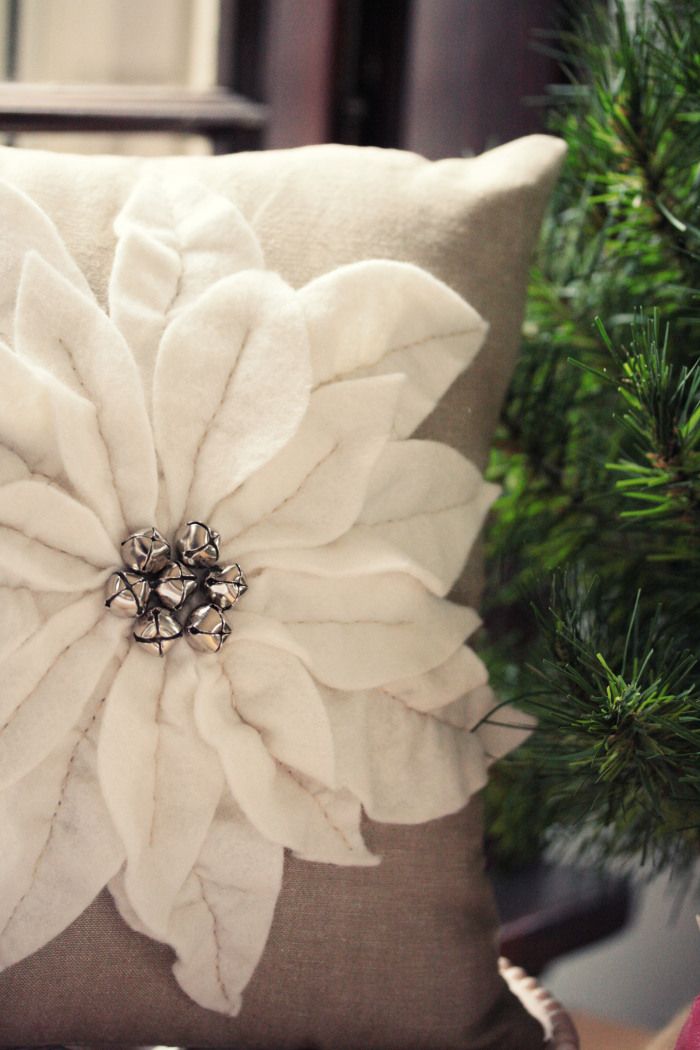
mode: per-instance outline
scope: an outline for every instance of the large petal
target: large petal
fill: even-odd
[[[376,862],[363,843],[360,831],[360,805],[346,792],[332,792],[275,760],[268,750],[259,732],[242,719],[236,708],[232,684],[216,664],[210,664],[197,692],[195,707],[197,723],[202,737],[218,752],[232,795],[247,817],[263,836],[272,841],[291,848],[302,859],[348,865],[368,865]]]
[[[426,441],[392,442],[385,450],[372,476],[366,502],[359,518],[359,540],[369,538],[403,552],[415,571],[423,569],[422,580],[439,594],[447,594],[459,576],[489,507],[500,492],[498,487],[484,482],[478,469],[456,451],[442,444]]]
[[[488,672],[483,662],[469,646],[460,646],[451,657],[442,664],[421,675],[398,679],[381,687],[381,691],[417,711],[426,712],[441,708],[445,709],[467,695],[476,699],[488,679]],[[470,729],[486,713],[476,704],[473,720],[469,725]]]
[[[0,335],[7,340],[11,339],[12,321],[22,267],[28,253],[36,251],[78,289],[90,295],[87,282],[66,248],[51,220],[28,196],[2,179],[0,183],[0,229],[7,232],[0,255]]]
[[[3,380],[0,384],[0,443],[5,449],[5,463],[8,456],[15,458],[12,478],[21,477],[17,463],[18,459],[25,465],[25,473],[49,479],[75,494],[98,515],[114,540],[123,538],[125,527],[123,514],[113,488],[111,472],[94,405],[73,392],[58,379],[0,343],[0,370]]]
[[[460,574],[489,507],[498,494],[498,487],[484,483],[478,469],[452,449],[432,441],[389,442],[379,459],[371,477],[364,506],[355,525],[344,535],[322,546],[280,550],[268,547],[245,553],[246,568],[252,573],[261,568],[279,568],[331,577],[383,573],[409,573],[437,595],[447,594]]]
[[[95,569],[105,569],[120,561],[120,553],[93,512],[43,479],[29,479],[0,485],[0,531],[11,530],[37,542],[50,550],[62,552]]]
[[[245,269],[261,269],[264,265],[260,246],[251,227],[231,201],[192,180],[148,175],[138,181],[114,223],[117,241],[109,288],[110,314],[136,358],[150,405],[153,374],[159,344],[166,327],[177,312],[187,306],[219,279]]]
[[[153,522],[157,503],[157,470],[152,436],[145,405],[143,386],[132,355],[120,334],[92,299],[78,291],[37,255],[31,253],[26,260],[19,291],[15,321],[15,350],[53,375],[71,391],[94,405],[100,438],[105,450],[113,487],[118,495],[127,528],[135,528]]]
[[[476,311],[447,286],[424,271],[410,264],[380,260],[353,263],[316,278],[299,291],[299,299],[308,322],[315,384],[327,383],[350,375],[400,373],[407,376],[408,381],[397,419],[397,433],[403,437],[411,433],[432,410],[446,390],[469,364],[482,344],[488,327]]]
[[[212,523],[229,541],[223,552],[235,558],[249,550],[292,549],[330,542],[347,530],[357,518],[364,504],[372,472],[392,430],[399,393],[403,383],[400,376],[388,376],[335,384],[317,391],[312,396],[306,416],[294,437],[274,458],[222,503],[212,517]]]
[[[25,461],[14,451],[0,443],[0,484],[7,484],[19,480],[24,480],[31,477],[31,472]]]
[[[316,684],[297,657],[277,648],[249,642],[236,642],[235,635],[224,651],[224,663],[231,687],[232,699],[242,720],[255,728],[272,756],[280,762],[330,787],[335,783],[333,744],[329,722]]]
[[[0,342],[0,372],[2,379],[0,386],[0,445],[11,451],[25,464],[28,471],[55,477],[59,475],[61,468],[61,460],[55,445],[52,411],[51,386],[57,385],[51,378],[12,351],[8,346]]]
[[[0,384],[0,444],[23,462],[28,473],[47,478],[75,494],[93,510],[115,541],[122,539],[125,531],[124,519],[113,485],[112,474],[94,405],[67,387],[53,375],[0,343],[0,370],[3,380]],[[18,476],[15,462],[14,477]]]
[[[163,338],[154,376],[154,427],[168,495],[172,525],[178,525],[186,514],[204,521],[216,504],[270,460],[295,433],[308,406],[310,375],[307,335],[294,292],[274,274],[248,272],[220,281],[173,321]]]
[[[413,710],[385,691],[376,689],[364,692],[344,693],[325,690],[324,696],[335,739],[339,782],[351,790],[362,802],[370,819],[395,823],[419,823],[444,816],[460,809],[487,781],[487,764],[478,738],[467,730],[447,723],[432,713]]]
[[[79,916],[119,868],[123,860],[123,849],[110,820],[98,786],[95,765],[95,743],[103,702],[98,692],[87,706],[79,722],[41,764],[0,795],[0,967],[9,965],[39,949]]]
[[[0,665],[0,789],[11,784],[38,765],[59,743],[69,728],[75,724],[98,682],[124,645],[124,622],[105,613],[102,595],[91,594],[80,599],[50,618],[20,646],[13,650]]]
[[[106,572],[50,544],[49,538],[46,543],[25,535],[17,529],[0,525],[0,585],[15,587],[28,587],[37,591],[76,592],[94,591],[106,580]]]
[[[312,674],[326,684],[343,689],[367,689],[404,676],[421,674],[444,662],[478,626],[479,618],[473,610],[437,598],[411,577],[389,574],[364,577],[325,579],[300,573],[264,570],[255,578],[245,598],[245,612],[282,625],[284,630],[278,633],[278,643],[302,656]],[[268,634],[265,621],[258,625]],[[286,639],[293,639],[293,645],[287,646]]]
[[[153,936],[164,937],[173,904],[199,853],[223,788],[223,777],[214,753],[198,737],[192,717],[192,703],[196,682],[193,654],[185,648],[171,652],[165,660],[159,660],[133,645],[109,692],[99,744],[98,761],[99,776],[107,806],[127,852],[125,886],[131,905]]]
[[[41,622],[41,617],[34,594],[27,587],[0,587],[0,666],[3,659],[22,644],[27,638],[37,630]]]
[[[222,800],[194,868],[178,895],[166,939],[178,955],[173,973],[188,996],[203,1007],[234,1017],[240,1010],[242,993],[259,961],[267,941],[282,880],[283,866],[283,849],[260,835],[245,818],[229,796]],[[124,920],[139,932],[146,932],[128,903],[122,877],[117,877],[109,886]]]
[[[282,882],[283,866],[283,849],[260,835],[231,802],[224,802],[213,822],[194,870],[180,894],[169,931],[169,941],[178,957],[173,969],[177,981],[188,995],[202,1006],[232,1015],[239,1013],[242,993],[256,968],[266,944]]]

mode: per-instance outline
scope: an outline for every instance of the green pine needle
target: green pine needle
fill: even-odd
[[[549,607],[537,613],[541,627],[540,658],[532,667],[532,692],[521,704],[537,716],[538,726],[527,744],[510,760],[511,768],[529,767],[528,778],[535,774],[539,782],[538,807],[550,823],[544,833],[562,840],[562,833],[577,834],[584,849],[594,846],[600,858],[633,859],[642,856],[652,872],[669,865],[680,869],[692,861],[700,847],[700,682],[697,659],[676,641],[677,633],[657,615],[644,624],[639,594],[635,600],[624,632],[609,629],[607,602],[598,583],[584,588],[575,572],[554,577]]]

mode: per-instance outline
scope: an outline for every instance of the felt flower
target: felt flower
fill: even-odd
[[[449,447],[410,437],[480,346],[486,326],[471,307],[433,277],[408,264],[375,260],[342,267],[296,291],[267,269],[253,231],[230,201],[188,181],[141,179],[118,216],[111,279],[100,303],[47,217],[26,197],[4,184],[0,197],[0,660],[0,963],[6,967],[38,949],[71,923],[107,885],[127,924],[175,949],[175,977],[201,1005],[233,1015],[264,948],[281,884],[285,849],[306,860],[347,865],[375,865],[360,833],[361,808],[374,820],[414,823],[455,812],[484,784],[488,762],[518,742],[520,734],[479,724],[494,702],[482,663],[463,643],[479,624],[475,612],[447,600],[494,493],[473,466]],[[218,654],[202,654],[179,640],[162,660],[132,641],[132,624],[105,608],[104,583],[121,563],[120,542],[136,529],[154,526],[168,538],[191,519],[219,532],[221,561],[242,565],[249,590],[228,617],[232,633]]]

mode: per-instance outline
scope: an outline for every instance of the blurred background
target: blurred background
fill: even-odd
[[[552,33],[566,31],[573,15],[553,0],[114,0],[0,0],[0,140],[8,145],[68,151],[141,154],[206,153],[290,147],[328,141],[414,150],[430,158],[472,154],[547,126],[548,87],[566,82],[561,50],[553,56]],[[518,486],[511,521],[522,522],[528,492],[534,492],[538,466],[533,448],[543,432],[542,390],[552,389],[536,370],[547,353],[555,354],[562,399],[577,400],[580,391],[560,378],[572,344],[592,355],[590,331],[595,313],[624,319],[664,281],[671,288],[668,256],[642,254],[631,242],[617,299],[611,297],[606,258],[620,267],[621,222],[639,213],[647,171],[640,161],[638,182],[634,143],[625,142],[628,110],[611,105],[610,114],[596,117],[602,130],[578,151],[550,219],[549,262],[544,247],[532,292],[520,387],[535,390],[532,442],[521,433],[522,393],[509,403],[518,424]],[[665,872],[645,888],[584,881],[570,872],[553,883],[542,880],[538,867],[528,889],[531,920],[548,912],[549,939],[542,979],[568,1007],[655,1029],[700,991],[700,936],[695,925],[696,895],[680,897]],[[548,487],[542,509],[527,513],[540,542],[552,506],[570,532],[571,520],[560,513],[568,484],[571,514],[578,513],[580,473],[572,474],[571,463],[589,453],[579,425],[547,394],[555,436],[543,455]],[[505,512],[505,537],[491,542],[501,574],[518,538]],[[653,248],[659,224],[657,189],[643,236]],[[561,552],[529,546],[521,541],[523,563],[530,561],[533,548],[555,567]],[[507,486],[515,471],[511,431],[503,445],[510,459],[498,479]],[[598,151],[595,178],[585,169],[587,148]],[[555,127],[576,144],[575,121]],[[606,120],[618,114],[622,130],[607,135]],[[501,899],[523,896],[506,881]],[[620,0],[611,6],[633,12],[635,0]],[[662,199],[673,203],[689,199],[686,190]],[[630,267],[645,258],[644,282]],[[600,241],[594,261],[586,247],[595,237]],[[674,306],[685,303],[675,276]],[[601,547],[595,520],[588,540]],[[566,921],[574,921],[574,935],[561,935]],[[619,60],[632,68],[634,47]],[[591,888],[591,907],[586,911],[583,886]],[[615,101],[614,75],[604,90]],[[572,233],[567,245],[556,239],[562,230]],[[619,185],[609,174],[619,159]],[[607,11],[605,2],[578,5]],[[578,401],[589,421],[589,401]],[[563,454],[552,469],[552,449]],[[665,173],[653,175],[662,191]]]
[[[531,103],[556,73],[556,64],[529,47],[532,30],[550,26],[557,5],[551,0],[257,0],[15,0],[0,0],[0,75],[9,82],[1,99],[15,144],[75,151],[156,153],[226,151],[242,148],[275,148],[331,141],[412,149],[431,157],[460,155],[540,128],[542,115]]]

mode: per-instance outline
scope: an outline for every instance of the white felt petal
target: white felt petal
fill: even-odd
[[[536,724],[535,719],[511,706],[501,704],[489,686],[485,684],[473,690],[460,700],[456,701],[444,709],[445,717],[453,721],[461,718],[466,726],[474,731],[484,752],[488,765],[518,747],[529,736]]]
[[[68,729],[75,724],[99,680],[124,643],[124,622],[105,613],[102,595],[89,595],[68,606],[47,621],[31,636],[0,663],[0,787],[8,786],[36,766],[60,741]]]
[[[488,681],[488,672],[483,662],[469,646],[461,646],[446,662],[421,675],[398,679],[381,687],[382,691],[416,710],[425,712],[440,708],[444,708],[468,694],[476,698],[481,688]],[[469,727],[476,723],[484,712],[479,709]]]
[[[489,508],[498,495],[499,487],[484,482],[478,468],[454,450],[442,444],[426,441],[391,442],[384,451],[372,475],[365,505],[358,520],[358,541],[371,538],[403,553],[425,583],[441,595],[448,593],[459,576]]]
[[[297,658],[287,652],[264,645],[236,641],[235,634],[224,651],[224,663],[231,686],[232,697],[241,719],[258,730],[264,744],[274,758],[328,786],[333,786],[335,781],[333,746],[329,722],[316,684]]]
[[[29,587],[34,590],[63,592],[90,591],[100,588],[106,577],[106,572],[81,559],[25,535],[16,529],[0,525],[0,585],[15,587]]]
[[[330,791],[278,762],[271,755],[257,730],[243,721],[237,710],[231,684],[215,665],[211,665],[201,683],[195,702],[196,719],[201,734],[218,752],[232,795],[247,817],[260,833],[272,841],[288,847],[303,859],[347,865],[369,865],[376,860],[367,850],[361,838],[359,805],[348,793]]]
[[[45,479],[28,479],[0,486],[0,526],[36,540],[47,548],[68,554],[96,569],[106,568],[120,561],[120,552],[108,536],[99,520],[93,512],[60,490],[48,484]]]
[[[166,941],[177,953],[174,975],[188,995],[203,1007],[234,1016],[240,1008],[240,997],[258,963],[268,937],[283,874],[283,848],[261,836],[246,819],[227,791],[219,806],[195,865],[179,893],[171,916]],[[122,919],[135,931],[147,936],[151,935],[131,906],[125,887],[123,871],[110,881],[109,888]]]
[[[21,460],[32,474],[45,477],[73,492],[95,512],[115,541],[124,537],[125,525],[114,487],[106,449],[100,433],[99,423],[94,405],[75,393],[47,371],[0,343],[0,444]]]
[[[174,320],[163,338],[154,376],[154,423],[158,452],[164,472],[173,526],[177,526],[186,515],[205,521],[212,508],[257,470],[267,463],[296,432],[308,405],[310,376],[306,330],[293,291],[273,274],[244,272],[236,277],[221,280]]]
[[[99,744],[98,765],[101,786],[112,818],[125,845],[127,860],[125,887],[133,909],[155,937],[164,937],[174,901],[199,852],[223,788],[223,778],[215,754],[198,738],[191,713],[196,680],[192,654],[186,649],[171,652],[163,661],[133,645],[109,692]]]
[[[426,272],[410,264],[372,259],[347,265],[315,279],[300,290],[299,297],[308,322],[315,384],[322,384],[351,375],[403,373],[408,379],[396,423],[398,436],[409,435],[432,410],[446,390],[469,364],[481,346],[488,327],[481,317],[460,297],[444,284]]]
[[[37,630],[41,622],[41,617],[34,594],[29,589],[22,587],[0,587],[0,662],[23,643],[26,639]]]
[[[88,704],[79,722],[37,767],[0,795],[0,967],[10,965],[41,947],[68,926],[87,907],[123,862],[123,849],[107,813],[97,781],[95,765],[95,741],[103,701],[98,695]]]
[[[60,458],[55,447],[50,391],[51,378],[12,351],[8,346],[0,342],[0,374],[2,378],[0,385],[0,444],[10,450],[24,462],[28,470],[54,477],[60,472]]]
[[[371,688],[403,676],[421,674],[444,662],[478,626],[479,618],[474,611],[433,596],[420,584],[408,576],[386,574],[364,577],[325,579],[299,573],[264,570],[254,580],[245,598],[246,611],[280,623],[294,641],[297,654],[301,653],[312,674],[326,684],[343,689]],[[284,637],[280,634],[280,643],[285,648]]]
[[[233,559],[250,550],[288,549],[328,543],[344,533],[355,521],[364,503],[371,474],[392,430],[399,393],[403,383],[401,377],[389,376],[335,384],[313,393],[306,415],[296,435],[272,460],[220,505],[211,522],[229,541],[223,552]]]
[[[155,939],[150,929],[144,924],[131,905],[125,886],[125,866],[123,865],[110,881],[107,887],[112,897],[117,910],[124,921],[131,929],[140,934]]]
[[[369,818],[395,823],[417,823],[441,817],[458,810],[486,783],[487,765],[478,738],[467,730],[454,727],[431,714],[410,709],[400,700],[379,689],[365,692],[343,693],[325,690],[325,698],[336,745],[339,782],[351,790],[362,802]]]
[[[156,357],[163,332],[177,312],[188,305],[219,279],[245,269],[261,269],[264,265],[260,246],[251,227],[231,201],[192,180],[152,175],[139,179],[114,224],[117,241],[109,289],[110,314],[135,356],[141,372],[149,403]]]
[[[6,484],[20,480],[25,480],[31,477],[31,472],[26,463],[19,454],[4,445],[0,444],[0,484]]]
[[[180,893],[172,916],[168,940],[178,956],[172,971],[184,991],[201,1006],[233,1016],[240,1010],[242,993],[260,960],[268,937],[282,881],[283,867],[283,848],[259,835],[230,800],[225,800],[216,814],[194,869]]]
[[[143,387],[132,355],[118,331],[94,302],[71,285],[34,253],[26,261],[19,290],[15,322],[15,350],[47,370],[74,393],[85,399],[95,406],[99,434],[105,449],[113,486],[117,493],[127,527],[131,529],[150,523],[154,518],[157,499],[157,471],[152,435],[146,411]]]
[[[28,252],[36,251],[78,289],[90,295],[87,282],[76,264],[69,254],[54,225],[45,213],[24,193],[3,180],[0,183],[0,229],[12,232],[3,242],[3,250],[0,254],[0,335],[8,341],[11,337],[12,319],[22,267]]]

